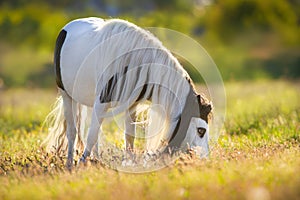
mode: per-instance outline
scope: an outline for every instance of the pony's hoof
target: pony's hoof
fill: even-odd
[[[87,162],[86,158],[82,157],[81,157],[78,164],[80,166],[87,166]]]
[[[73,161],[71,160],[67,160],[66,165],[66,169],[71,172],[73,167]]]

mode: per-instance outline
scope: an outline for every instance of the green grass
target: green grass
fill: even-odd
[[[203,160],[197,159],[193,153],[181,156],[171,165],[159,171],[143,174],[133,174],[118,172],[107,167],[100,163],[77,169],[71,173],[64,169],[65,158],[61,158],[45,153],[40,144],[47,132],[40,129],[43,121],[55,99],[55,92],[38,90],[10,90],[1,92],[0,115],[0,199],[73,199],[77,198],[94,199],[250,199],[300,199],[300,193],[300,132],[300,83],[283,81],[266,81],[262,82],[226,83],[227,101],[227,112],[224,132],[220,137],[218,143],[213,148],[209,157]]]

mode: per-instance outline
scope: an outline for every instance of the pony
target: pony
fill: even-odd
[[[128,151],[133,149],[136,129],[136,118],[139,112],[138,105],[142,102],[149,101],[151,105],[148,115],[150,120],[147,126],[145,136],[147,144],[146,149],[150,151],[174,152],[184,148],[201,147],[203,156],[209,153],[209,142],[208,119],[212,109],[212,103],[203,95],[198,94],[190,77],[170,51],[151,33],[127,21],[119,19],[111,19],[105,20],[100,18],[90,17],[73,20],[65,25],[61,30],[57,38],[54,54],[54,67],[59,95],[55,107],[49,116],[49,133],[45,141],[48,151],[59,153],[67,151],[67,158],[66,167],[72,168],[75,148],[85,148],[79,162],[85,163],[93,150],[96,155],[99,136],[102,132],[101,125],[104,119],[118,113],[125,112],[125,147]],[[84,121],[90,116],[90,125],[87,132],[83,126]],[[91,113],[87,114],[86,109],[91,109]]]

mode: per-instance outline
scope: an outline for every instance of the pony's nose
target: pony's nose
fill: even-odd
[[[209,153],[209,145],[207,144],[208,145],[200,146],[196,146],[192,147],[192,150],[195,151],[196,155],[200,157],[200,158],[204,158],[208,157]]]

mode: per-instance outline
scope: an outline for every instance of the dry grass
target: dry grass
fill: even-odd
[[[1,102],[0,121],[0,148],[0,199],[72,199],[76,198],[97,199],[235,199],[300,199],[300,174],[300,126],[299,83],[278,82],[248,83],[233,83],[227,84],[228,106],[224,134],[220,136],[218,144],[214,145],[209,158],[200,160],[193,153],[183,154],[172,164],[161,170],[143,174],[122,173],[112,169],[101,163],[91,163],[86,167],[78,167],[70,173],[64,166],[65,158],[45,153],[40,146],[40,142],[45,136],[45,131],[40,132],[40,126],[49,109],[50,102],[55,99],[55,92],[38,91],[34,93],[26,91],[6,91],[0,95],[5,95],[6,100]],[[17,101],[31,97],[33,93],[41,98],[38,103]],[[11,98],[16,99],[12,107]],[[280,96],[275,92],[280,91]]]

